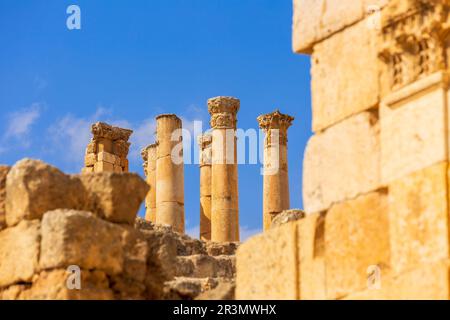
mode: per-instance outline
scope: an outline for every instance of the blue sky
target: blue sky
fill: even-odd
[[[257,128],[256,116],[278,109],[297,118],[289,132],[289,151],[291,207],[302,208],[301,190],[303,151],[311,132],[309,57],[293,54],[291,47],[292,0],[286,0],[74,0],[1,0],[0,5],[0,139],[0,163],[11,164],[24,157],[41,159],[69,173],[79,172],[83,164],[84,149],[90,138],[90,124],[100,120],[134,129],[130,155],[131,171],[143,174],[139,152],[140,148],[153,142],[154,116],[161,113],[175,113],[182,117],[187,128],[195,120],[209,121],[206,103],[208,98],[220,95],[235,96],[241,100],[241,109],[238,115],[238,126],[243,129]],[[239,165],[240,219],[243,238],[260,231],[262,227],[262,178],[259,165]],[[185,166],[185,194],[187,229],[189,233],[197,233],[199,221],[199,168],[194,164]],[[81,30],[68,30],[66,26],[67,6],[75,4],[81,8]]]

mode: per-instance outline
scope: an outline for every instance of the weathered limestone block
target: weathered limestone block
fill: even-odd
[[[87,168],[94,167],[96,162],[97,162],[97,158],[96,154],[92,153],[89,153],[85,155],[85,167]]]
[[[445,82],[445,75],[439,72],[404,88],[385,98],[382,103],[380,110],[381,142],[381,168],[382,182],[386,184],[396,179],[439,162],[448,159],[447,150],[447,115],[445,93],[441,87]]]
[[[147,260],[149,252],[148,245],[147,241],[144,235],[137,230],[130,226],[124,226],[123,239],[124,264],[123,277],[139,282],[143,282],[145,280],[147,268]]]
[[[56,209],[78,209],[82,207],[84,202],[84,192],[81,183],[76,179],[66,175],[59,170],[49,165],[37,160],[24,159],[18,162],[12,167],[7,179],[6,186],[7,195],[6,202],[6,221],[8,226],[12,226],[25,219],[29,220],[40,219],[45,212]]]
[[[6,178],[8,173],[10,169],[10,167],[6,166],[0,166],[0,230],[2,230],[6,225],[5,209],[6,191]]]
[[[326,276],[325,253],[325,222],[324,215],[318,214],[311,214],[300,220],[297,224],[298,228],[297,232],[299,269],[299,298],[302,300],[323,300],[327,299],[326,292]]]
[[[374,192],[349,201],[335,205],[328,211],[325,221],[326,279],[328,298],[334,299],[343,297],[350,293],[362,290],[367,287],[367,273],[369,267],[376,266],[383,270],[389,268],[390,260],[388,207],[387,196],[382,192]]]
[[[104,272],[96,270],[92,271],[86,270],[81,270],[81,290],[74,290],[68,289],[67,285],[68,277],[71,275],[64,269],[56,269],[58,270],[43,271],[34,277],[32,285],[30,289],[24,291],[19,295],[18,299],[25,300],[113,300],[114,296],[112,291],[109,287],[108,277]]]
[[[121,227],[95,217],[92,213],[70,210],[56,210],[45,214],[42,221],[42,226],[41,230],[42,234],[41,251],[39,264],[42,269],[68,268],[71,265],[76,265],[81,268],[90,270],[92,269],[101,270],[111,275],[117,274],[123,271],[124,257],[124,250],[122,245],[124,229]]]
[[[446,300],[450,299],[450,291],[449,264],[448,260],[444,260],[431,263],[424,264],[399,275],[393,276],[381,276],[381,287],[378,289],[369,289],[351,294],[345,297],[346,300]]]
[[[291,300],[298,299],[299,295],[298,290],[298,259],[297,236],[297,223],[291,223],[284,226],[270,230],[263,234],[253,237],[239,247],[237,254],[236,297],[239,300]]]
[[[40,225],[39,221],[23,221],[16,226],[0,231],[0,288],[8,286],[12,284],[23,282],[30,282],[34,274],[38,269],[38,264],[40,240]]]
[[[293,37],[293,51],[299,53],[311,53],[314,44],[330,36],[362,19],[377,7],[381,8],[389,2],[389,0],[353,0],[349,1],[335,0],[294,0]],[[369,26],[376,25],[376,21]],[[374,15],[374,20],[378,17]]]
[[[449,258],[449,243],[448,190],[448,162],[443,162],[406,176],[389,184],[389,209],[392,268],[396,274],[412,268],[441,259]]]
[[[354,198],[358,195],[377,189],[380,184],[380,174],[379,161],[380,157],[379,128],[376,115],[369,112],[363,112],[340,123],[320,134],[313,136],[309,141],[305,151],[303,183],[303,199],[306,212],[320,212],[330,207],[334,203]]]
[[[140,177],[136,174],[126,173],[122,174],[112,173],[99,173],[97,174],[88,174],[78,176],[86,192],[86,199],[83,205],[83,210],[89,211],[94,213],[100,217],[112,222],[119,223],[125,223],[133,225],[135,221],[137,213],[149,189],[148,184]]]
[[[312,95],[313,129],[316,133],[334,124],[360,112],[378,106],[379,100],[377,30],[367,28],[367,21],[362,21],[357,24],[334,36],[318,44],[314,48],[311,73],[312,77]],[[342,3],[351,3],[355,1],[338,1]],[[343,58],[337,59],[336,52]]]

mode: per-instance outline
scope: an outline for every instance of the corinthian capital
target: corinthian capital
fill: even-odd
[[[211,127],[215,129],[229,129],[236,128],[237,118],[237,113],[240,108],[240,100],[232,97],[222,97],[218,97],[212,98],[208,100],[208,110],[211,116]]]

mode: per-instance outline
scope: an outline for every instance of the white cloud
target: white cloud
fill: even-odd
[[[33,103],[31,106],[11,113],[6,116],[6,125],[4,133],[0,138],[0,142],[2,145],[0,149],[0,153],[5,153],[13,149],[26,149],[30,147],[32,140],[31,131],[33,126],[40,117],[43,109],[43,105],[39,103]]]
[[[19,139],[23,138],[29,134],[32,126],[36,121],[40,117],[42,108],[41,104],[38,103],[34,103],[29,107],[16,112],[11,113],[8,117],[8,122],[6,130],[4,137],[6,139],[15,138]]]
[[[92,124],[100,120],[101,118],[110,114],[110,110],[102,107],[98,107],[95,113],[85,118],[81,118],[68,114],[60,119],[48,129],[50,139],[58,153],[62,156],[65,161],[82,166],[83,159],[85,153],[85,149],[91,138],[91,134],[90,129]]]
[[[129,158],[137,161],[141,161],[140,154],[141,150],[148,145],[155,142],[156,121],[152,118],[150,118],[145,120],[136,127],[134,129],[130,126],[127,127],[133,129],[133,134],[130,139],[132,144],[131,147]]]

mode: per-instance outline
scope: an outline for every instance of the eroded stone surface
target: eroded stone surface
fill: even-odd
[[[38,269],[38,261],[40,249],[40,225],[39,221],[23,221],[16,226],[0,231],[0,288],[8,286],[12,284],[23,282],[29,282]]]
[[[323,133],[314,135],[308,142],[305,153],[303,171],[303,198],[305,211],[309,213],[319,212],[327,209],[334,203],[354,198],[360,194],[366,193],[376,189],[380,186],[380,150],[379,125],[375,114],[368,112],[363,112],[330,128]]]
[[[92,269],[101,270],[111,275],[117,274],[123,271],[124,257],[124,253],[122,245],[122,239],[124,232],[123,228],[98,218],[91,213],[71,210],[56,210],[45,214],[42,221],[42,237],[41,252],[39,264],[42,269],[66,268],[73,264],[88,270]]]
[[[6,178],[8,173],[11,167],[0,165],[0,230],[2,230],[6,225],[5,209],[6,191]]]

